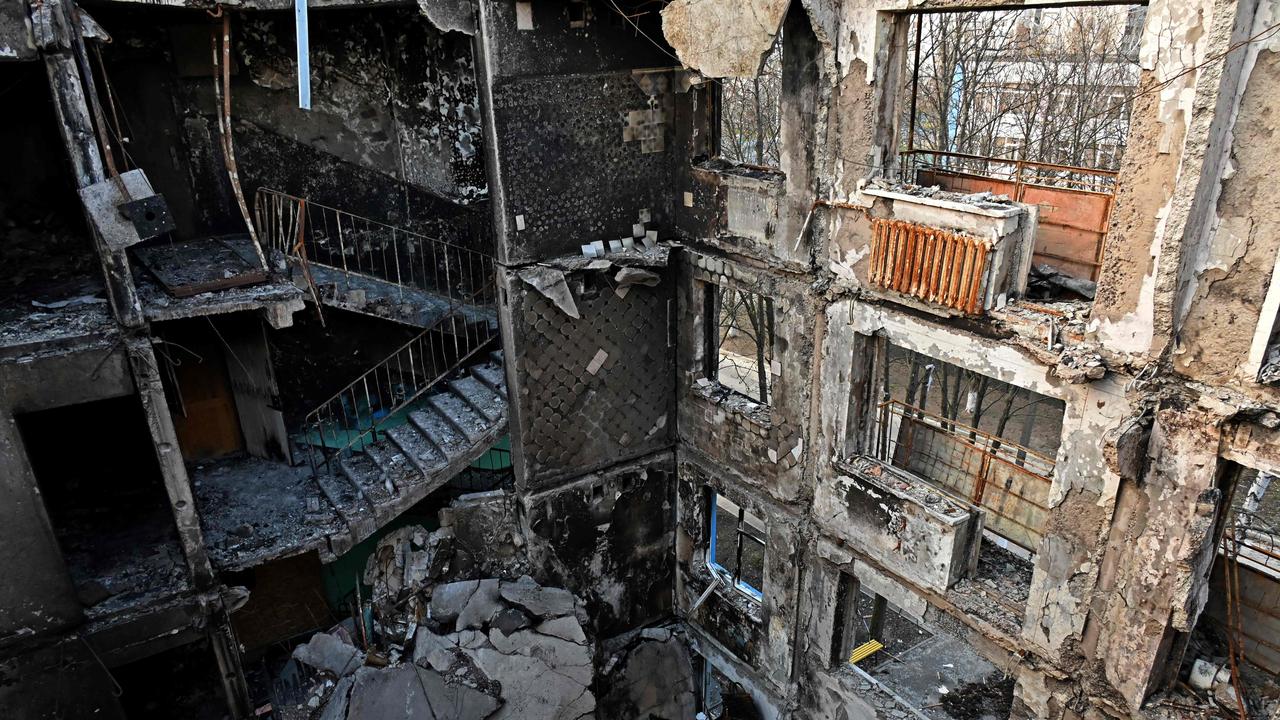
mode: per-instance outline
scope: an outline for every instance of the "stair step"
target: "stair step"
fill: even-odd
[[[345,477],[353,483],[357,482],[352,478],[372,476],[381,479],[383,471],[371,458],[362,453],[350,452],[338,458],[338,466]]]
[[[316,474],[316,483],[339,515],[356,536],[363,537],[373,532],[375,526],[373,507],[361,497],[356,485],[351,481],[344,470],[341,474],[325,472],[322,467]]]
[[[502,367],[489,364],[475,365],[471,368],[472,376],[481,382],[491,390],[502,398],[506,398],[506,382],[505,373]]]
[[[441,415],[454,427],[464,435],[469,443],[474,441],[483,435],[490,424],[489,420],[474,409],[465,400],[450,392],[435,393],[428,397],[428,403],[438,410]]]
[[[396,489],[402,485],[407,484],[417,471],[415,467],[395,449],[389,447],[385,440],[377,443],[366,444],[363,451],[369,461],[368,465],[354,465],[364,472],[353,472],[348,475],[360,488],[364,495],[375,507],[382,506],[392,501]],[[375,467],[378,472],[368,472],[369,465]]]
[[[447,458],[414,426],[410,423],[393,428],[387,433],[394,444],[400,449],[401,453],[411,461],[421,473],[417,477],[418,482],[446,464]]]
[[[469,444],[467,439],[441,416],[435,408],[411,412],[410,419],[419,430],[445,455],[452,458]]]
[[[491,422],[499,420],[505,408],[505,401],[492,389],[475,377],[467,376],[448,383],[451,390],[474,410]]]

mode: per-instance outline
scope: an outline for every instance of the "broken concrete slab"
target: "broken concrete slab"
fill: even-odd
[[[363,665],[365,657],[363,653],[334,636],[327,633],[316,633],[310,641],[296,647],[292,654],[293,659],[310,667],[327,672],[340,678],[354,672]]]
[[[586,636],[577,619],[571,616],[567,616],[548,620],[536,626],[535,630],[539,633],[556,637],[578,644],[586,644]]]
[[[578,718],[593,711],[595,707],[595,698],[586,685],[550,667],[539,657],[504,654],[496,650],[481,648],[473,656],[477,665],[489,678],[502,683],[505,705],[493,716],[497,720],[558,720],[566,718]]]
[[[431,704],[432,716],[438,720],[480,720],[492,716],[502,703],[496,698],[465,685],[449,683],[442,674],[420,668],[416,669],[420,686]]]
[[[431,618],[441,623],[453,623],[457,618],[479,586],[479,581],[460,581],[437,587],[433,592],[429,608]]]
[[[758,74],[765,55],[772,46],[790,4],[789,0],[675,0],[661,11],[663,34],[685,66],[696,70],[709,77],[754,77]]]
[[[522,576],[516,583],[501,583],[501,594],[504,599],[522,607],[532,615],[538,617],[557,617],[572,614],[575,609],[575,600],[573,594],[561,588],[547,588],[539,586],[528,576]]]
[[[412,659],[414,663],[420,666],[426,665],[439,672],[446,672],[453,664],[455,657],[455,652],[458,648],[456,635],[437,635],[425,627],[419,627],[415,637]]]
[[[494,628],[501,631],[505,635],[509,635],[516,631],[529,627],[530,623],[528,616],[518,608],[510,607],[501,611],[491,620]]]
[[[461,629],[480,628],[486,626],[504,607],[499,598],[499,581],[495,579],[486,579],[480,581],[465,606],[457,617],[457,627]]]
[[[318,720],[344,720],[347,716],[351,691],[354,684],[354,676],[347,676],[340,680],[327,700]]]

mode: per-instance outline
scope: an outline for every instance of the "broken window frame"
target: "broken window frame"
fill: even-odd
[[[708,490],[708,537],[706,559],[708,569],[728,586],[742,593],[755,602],[763,602],[763,588],[757,588],[742,580],[742,564],[744,541],[759,544],[762,555],[767,547],[766,530],[764,520],[750,513],[745,507],[712,490]],[[718,511],[721,497],[738,510],[735,529],[733,571],[717,562],[715,553],[718,536]],[[748,529],[754,524],[759,529],[760,537],[754,534]],[[764,569],[762,560],[760,571],[762,586],[764,577]],[[733,513],[731,508],[723,508],[728,512]]]
[[[726,284],[704,283],[704,344],[705,376],[722,387],[762,405],[770,405],[774,388],[772,372],[775,334],[775,318],[773,300],[767,296]],[[726,364],[722,353],[724,344],[732,330],[737,330],[755,345],[755,357],[738,356],[755,362],[755,380],[753,392],[746,391],[750,374],[749,365],[744,371],[738,363],[730,361],[733,370],[738,376],[738,385],[720,380]],[[748,327],[740,327],[739,311],[746,312]],[[726,318],[725,299],[730,299],[730,312]]]

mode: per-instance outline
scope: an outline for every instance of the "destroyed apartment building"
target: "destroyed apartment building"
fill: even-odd
[[[70,718],[862,720],[1280,718],[1280,274],[1280,0],[1151,0],[1145,3],[903,0],[0,0],[0,568],[0,718]]]

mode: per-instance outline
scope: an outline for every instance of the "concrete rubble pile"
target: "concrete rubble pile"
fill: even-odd
[[[292,658],[312,681],[298,705],[275,710],[283,716],[319,720],[409,718],[559,720],[597,717],[597,647],[585,628],[590,624],[584,602],[566,589],[542,586],[526,575],[513,580],[494,578],[445,581],[451,562],[452,531],[447,527],[432,533],[413,525],[387,535],[369,558],[364,581],[374,589],[369,613],[375,620],[364,630],[349,621],[295,648]],[[614,644],[601,676],[621,714],[630,717],[690,717],[693,704],[693,675],[682,639],[670,629],[656,628],[633,633],[625,645]]]
[[[449,582],[444,578],[455,564],[453,527],[431,531],[410,525],[386,535],[368,559],[363,581],[373,589],[364,625],[347,622],[295,648],[291,660],[304,667],[312,681],[300,706],[276,709],[289,717],[335,720],[343,718],[429,718],[465,720],[488,718],[576,718],[592,716],[596,699],[591,692],[594,652],[582,625],[588,620],[581,601],[565,589],[542,587],[525,575],[514,581],[491,578]]]

